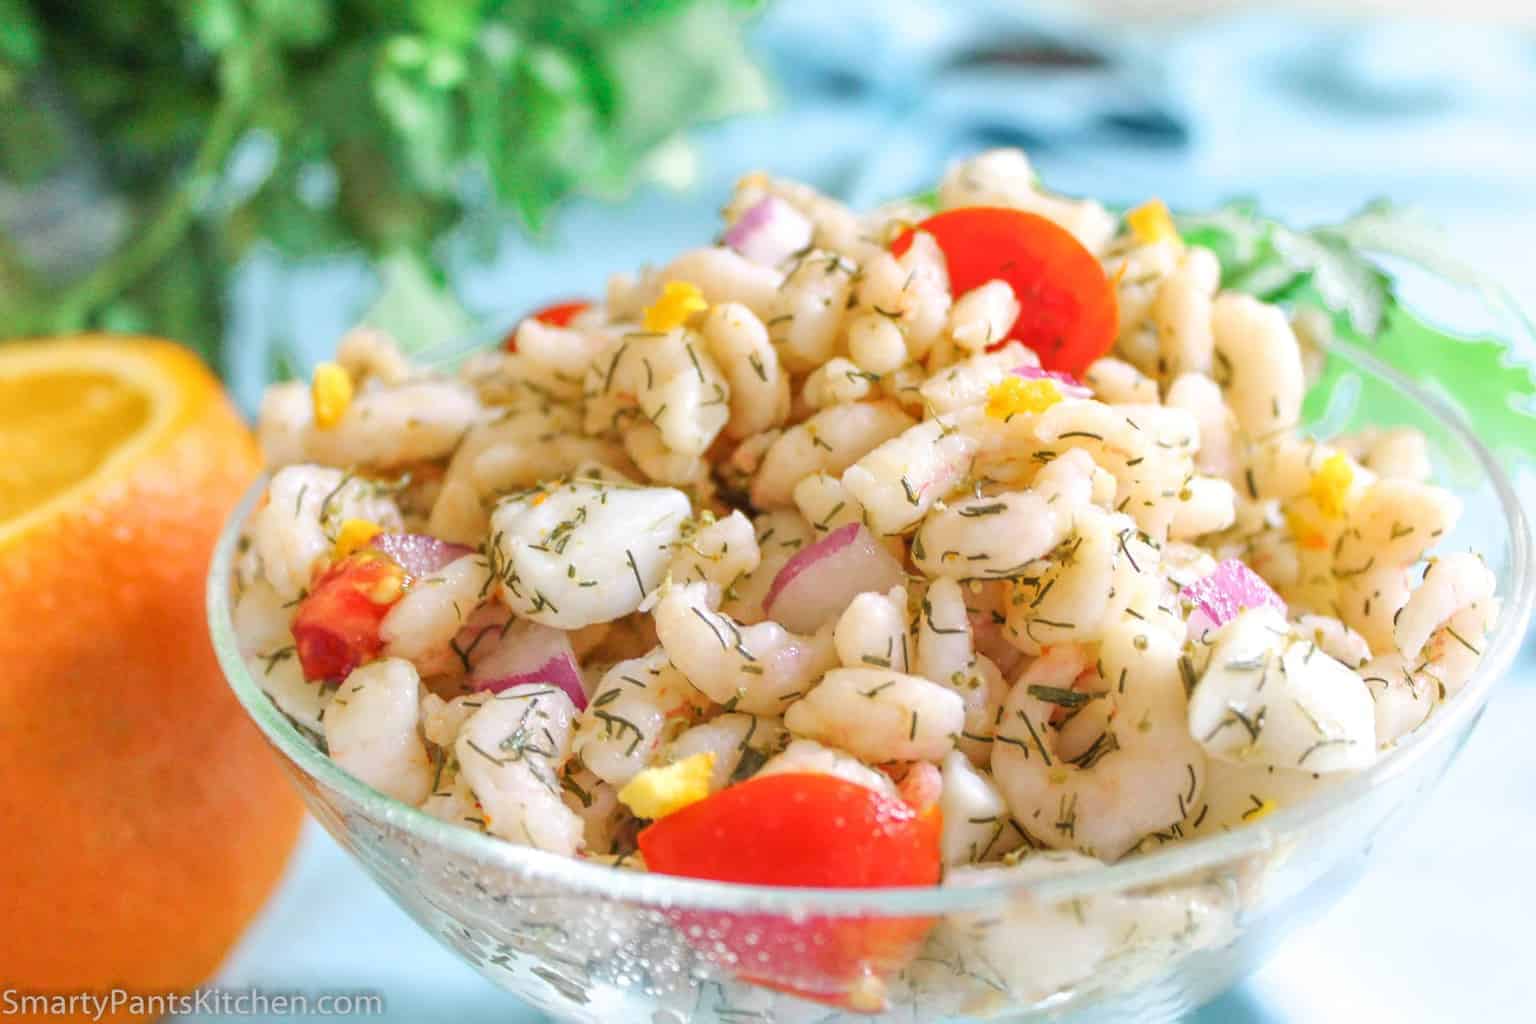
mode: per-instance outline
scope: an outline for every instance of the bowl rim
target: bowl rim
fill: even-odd
[[[872,916],[944,914],[989,906],[1024,894],[1043,903],[1167,882],[1212,866],[1274,849],[1287,835],[1312,828],[1417,765],[1475,721],[1521,645],[1536,602],[1536,563],[1529,523],[1512,482],[1495,457],[1454,408],[1357,345],[1334,340],[1326,348],[1393,385],[1467,446],[1491,484],[1509,535],[1510,580],[1504,606],[1472,679],[1429,723],[1372,766],[1295,805],[1279,809],[1242,830],[1191,839],[1117,863],[1048,878],[999,879],[968,885],[865,889],[830,889],[748,885],[632,871],[523,846],[440,820],[384,794],[352,776],[312,745],[258,686],[239,651],[233,625],[230,581],[240,527],[267,484],[265,474],[246,492],[222,529],[207,578],[207,611],[214,650],[231,689],[269,741],[297,770],[322,787],[337,791],[368,816],[430,846],[515,877],[519,885],[544,884],[554,891],[644,904],[742,912]]]

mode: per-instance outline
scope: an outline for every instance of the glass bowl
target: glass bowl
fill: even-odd
[[[1465,499],[1466,515],[1444,547],[1479,549],[1496,575],[1504,607],[1473,681],[1422,728],[1372,768],[1233,832],[1172,845],[1107,867],[965,887],[873,890],[816,890],[744,886],[630,872],[521,847],[444,822],[381,794],[341,770],[269,701],[239,655],[230,615],[230,582],[238,532],[263,486],[249,492],[223,533],[208,580],[208,605],[213,644],[233,690],[289,769],[314,815],[414,919],[492,981],[560,1020],[590,1022],[902,1021],[1173,1020],[1239,980],[1287,931],[1330,906],[1367,866],[1372,845],[1419,805],[1461,748],[1522,641],[1536,595],[1529,530],[1519,500],[1496,460],[1449,406],[1358,348],[1331,343],[1327,356],[1348,372],[1327,374],[1327,392],[1310,398],[1311,426],[1329,433],[1359,428],[1357,395],[1372,387],[1374,425],[1410,424],[1426,431],[1437,473]],[[885,1009],[874,1014],[846,1012],[737,979],[739,970],[784,989],[804,988],[800,969],[842,921],[929,918],[934,925],[918,958],[884,987]],[[1005,921],[1029,939],[1015,944],[988,942],[988,933]],[[784,941],[811,947],[806,953],[780,957]]]

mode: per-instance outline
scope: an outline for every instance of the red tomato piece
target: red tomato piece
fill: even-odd
[[[341,681],[353,670],[377,656],[384,646],[379,627],[384,617],[403,593],[405,581],[403,570],[388,558],[376,552],[364,551],[348,556],[326,569],[316,578],[298,607],[292,628],[297,656],[307,681]]]
[[[907,804],[835,776],[806,773],[758,777],[721,791],[648,826],[638,837],[648,870],[695,878],[757,885],[852,888],[933,885],[941,878],[940,813],[935,805],[920,813]],[[733,968],[748,981],[853,1010],[874,1011],[883,1007],[883,976],[901,969],[916,953],[933,922],[931,918],[815,917],[795,921],[784,915],[675,911],[672,916],[699,950],[717,956],[719,947],[728,950]]]
[[[575,317],[591,307],[587,300],[570,300],[549,304],[531,313],[529,317],[553,327],[567,327]],[[516,352],[516,327],[503,340],[502,347],[509,352]]]
[[[1118,306],[1114,288],[1096,258],[1068,231],[1044,217],[1012,208],[976,206],[952,209],[938,213],[898,236],[890,248],[899,257],[907,251],[916,230],[930,232],[945,255],[953,295],[957,297],[996,278],[1010,284],[1021,305],[1021,312],[1007,336],[993,348],[1015,338],[1037,353],[1044,369],[1080,375],[1095,360],[1110,350],[1118,328]]]

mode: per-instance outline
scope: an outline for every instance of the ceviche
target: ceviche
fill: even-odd
[[[1318,348],[1284,310],[1222,288],[1214,253],[1185,243],[1156,199],[1125,213],[1041,190],[1022,152],[1002,149],[957,164],[930,198],[857,213],[801,184],[754,173],[737,184],[720,240],[608,282],[604,296],[550,305],[448,373],[411,365],[385,335],[357,328],[309,381],[277,384],[263,398],[259,433],[273,473],[239,545],[233,622],[252,672],[275,703],[351,775],[426,814],[515,843],[631,869],[752,884],[846,887],[972,884],[994,872],[1069,870],[1248,825],[1377,760],[1467,683],[1497,609],[1493,575],[1476,553],[1435,550],[1460,513],[1459,499],[1434,484],[1423,438],[1387,428],[1322,441],[1296,429]],[[844,922],[818,998],[878,1007],[878,973],[909,958],[928,921]]]

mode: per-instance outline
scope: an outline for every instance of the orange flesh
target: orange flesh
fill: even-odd
[[[0,522],[16,517],[63,493],[99,469],[124,441],[135,436],[150,420],[153,408],[150,397],[116,376],[88,371],[64,370],[30,374],[13,378],[0,377],[0,450],[6,454],[0,461]]]

